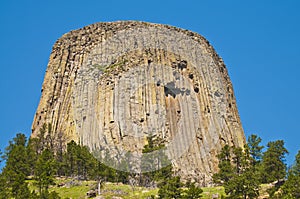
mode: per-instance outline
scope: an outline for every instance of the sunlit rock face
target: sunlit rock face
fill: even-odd
[[[199,34],[165,25],[127,21],[126,22],[98,23],[65,34],[57,41],[53,47],[42,88],[42,96],[32,126],[32,136],[36,136],[43,123],[51,123],[55,133],[62,133],[71,139],[88,146],[91,150],[104,149],[109,150],[112,157],[127,152],[139,154],[146,143],[146,136],[153,135],[163,140],[167,148],[167,155],[171,159],[176,173],[184,179],[192,179],[203,185],[210,185],[212,181],[211,177],[217,170],[217,160],[216,155],[224,144],[243,146],[245,142],[244,134],[239,117],[232,86],[224,63],[207,41]]]

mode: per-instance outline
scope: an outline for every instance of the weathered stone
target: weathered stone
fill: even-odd
[[[93,199],[105,199],[105,197],[103,196],[97,196]]]
[[[119,154],[120,150],[140,153],[146,142],[146,137],[151,134],[162,138],[166,142],[169,157],[173,159],[173,165],[177,173],[184,179],[192,179],[203,185],[209,185],[212,181],[211,175],[217,171],[217,160],[216,155],[224,144],[244,146],[245,140],[237,109],[232,86],[225,66],[222,60],[204,38],[196,33],[169,26],[142,22],[125,21],[127,22],[97,23],[65,34],[55,44],[52,50],[42,89],[42,96],[32,126],[32,136],[36,136],[43,123],[51,123],[56,134],[62,132],[70,138],[93,149],[108,149],[112,155]]]
[[[93,190],[89,190],[86,194],[86,195],[88,198],[92,198],[96,197],[97,193],[97,191]]]
[[[121,197],[113,196],[112,199],[124,199]]]

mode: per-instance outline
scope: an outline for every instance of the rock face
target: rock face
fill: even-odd
[[[64,34],[55,44],[51,54],[42,89],[42,96],[32,126],[32,136],[36,136],[44,123],[51,123],[55,133],[62,133],[82,144],[89,146],[91,150],[100,149],[109,149],[113,155],[125,152],[140,153],[146,142],[146,136],[153,135],[164,140],[170,158],[177,173],[184,179],[193,179],[205,186],[210,184],[212,174],[217,171],[217,163],[216,155],[224,144],[243,146],[245,142],[244,135],[237,109],[232,86],[225,66],[222,60],[204,38],[198,34],[170,26],[140,22],[125,21],[127,22],[98,23]]]

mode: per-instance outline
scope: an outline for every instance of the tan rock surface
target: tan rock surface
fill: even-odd
[[[42,96],[32,126],[32,136],[36,135],[44,123],[51,123],[55,133],[63,132],[69,138],[88,146],[92,149],[109,149],[110,145],[116,147],[115,155],[120,150],[140,153],[145,144],[146,136],[152,134],[161,137],[169,148],[169,157],[173,159],[173,164],[178,174],[185,179],[194,179],[205,186],[210,184],[212,175],[217,169],[217,162],[216,155],[225,143],[237,146],[243,146],[245,142],[244,134],[239,117],[232,86],[224,63],[207,41],[199,34],[169,26],[149,23],[126,21],[127,22],[98,23],[64,34],[55,44],[51,54],[42,89]]]

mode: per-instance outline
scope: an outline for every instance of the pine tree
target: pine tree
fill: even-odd
[[[68,176],[75,176],[76,174],[77,168],[77,160],[78,148],[76,143],[73,140],[67,144],[67,150],[65,155],[65,159],[66,173]]]
[[[260,145],[260,144],[262,140],[261,138],[254,134],[253,134],[248,137],[248,141],[247,145],[249,149],[249,152],[252,158],[251,162],[253,166],[259,164],[262,158],[262,150],[264,147]]]
[[[39,134],[37,135],[36,142],[36,146],[37,154],[41,154],[42,152],[46,147],[47,143],[46,139],[47,131],[47,126],[48,128],[47,124],[43,124],[42,128],[39,130]]]
[[[300,150],[299,150],[295,158],[295,162],[290,171],[291,173],[292,174],[296,176],[300,176]]]
[[[3,169],[3,171],[0,178],[3,183],[4,187],[2,191],[3,194],[17,199],[30,198],[31,194],[28,188],[28,184],[25,180],[30,171],[28,162],[27,161],[26,145],[27,139],[24,134],[17,134],[13,141],[9,141],[9,145],[6,149],[4,157],[6,161],[6,165]]]
[[[278,140],[273,142],[269,142],[267,145],[268,149],[267,150],[263,155],[262,162],[262,182],[264,183],[268,183],[273,182],[277,180],[283,179],[286,175],[286,166],[284,162],[285,160],[285,156],[288,152],[286,148],[284,146],[284,141],[282,140]]]
[[[182,188],[182,183],[180,181],[180,177],[178,176],[174,177],[172,177],[167,180],[166,181],[160,188],[158,192],[159,198],[164,199],[177,199],[181,198],[182,191],[181,186]]]
[[[67,149],[63,156],[63,169],[60,169],[69,176],[76,177],[79,179],[84,179],[82,180],[92,179],[104,182],[104,181],[108,181],[113,182],[117,180],[119,176],[117,174],[116,170],[105,165],[95,158],[96,155],[101,161],[100,155],[96,152],[90,153],[89,149],[85,146],[81,146],[77,144],[73,140],[67,144]],[[106,155],[103,160],[105,162],[112,162],[109,159],[108,155]]]
[[[164,180],[172,176],[172,167],[171,162],[168,157],[165,153],[165,145],[163,144],[163,140],[154,136],[148,136],[147,139],[147,145],[145,145],[143,150],[142,151],[143,154],[141,164],[142,171],[147,171],[142,174],[142,182],[139,183],[144,186],[148,186],[154,183],[155,182],[158,184],[162,183]]]
[[[56,163],[53,154],[49,149],[45,149],[38,158],[35,168],[35,176],[36,184],[38,188],[40,197],[42,198],[46,198],[49,194],[49,193],[48,189],[50,185],[55,185],[54,181],[55,177],[54,176],[56,172]]]
[[[67,137],[64,133],[60,132],[55,132],[52,127],[53,126],[49,123],[45,123],[40,130],[38,136],[29,140],[29,148],[33,151],[35,152],[36,156],[32,153],[32,157],[37,157],[41,154],[43,150],[47,148],[48,149],[55,155],[55,158],[57,162],[58,167],[57,168],[57,174],[61,176],[67,174],[65,169],[66,167],[64,159],[64,152],[66,151],[66,147]],[[31,161],[34,162],[34,160]]]
[[[66,147],[67,137],[64,133],[60,132],[57,134],[56,141],[56,147],[55,149],[56,161],[58,165],[57,174],[60,176],[66,175],[65,170],[64,154],[66,150]]]
[[[7,183],[6,178],[2,175],[4,174],[0,173],[0,186],[1,184],[0,189],[0,199],[5,199],[9,198],[9,190],[8,186],[9,187]]]
[[[231,154],[231,148],[229,145],[225,145],[221,150],[221,152],[217,155],[219,162],[218,166],[219,168],[219,172],[213,175],[213,179],[215,183],[219,184],[223,184],[227,182],[232,178],[234,174],[233,169],[231,162],[232,155]]]
[[[282,188],[282,198],[285,199],[296,199],[300,198],[300,150],[299,150],[296,156],[296,159],[294,164],[290,170],[289,172],[287,181],[284,184]]]
[[[228,198],[247,198],[251,199],[253,198],[257,198],[259,194],[259,184],[260,184],[258,175],[254,169],[249,168],[244,170],[241,174],[237,174],[231,179],[226,183],[224,184],[225,192],[227,195],[228,193]]]
[[[239,147],[238,148],[234,147],[232,147],[233,154],[232,161],[234,165],[234,171],[235,169],[234,173],[237,174],[241,174],[243,171],[243,167],[245,167],[244,156],[243,158],[244,154],[243,149]]]
[[[34,175],[34,171],[35,165],[39,155],[39,146],[38,139],[36,138],[30,138],[26,147],[27,154],[27,158],[30,169],[30,175]]]
[[[250,164],[250,153],[247,144],[244,149],[240,148],[230,147],[226,144],[218,155],[219,161],[219,172],[213,175],[214,181],[218,183],[223,185],[225,189],[225,192],[228,196],[228,198],[255,198],[258,196],[259,184],[259,180],[257,170],[255,170],[253,165]]]
[[[191,182],[187,182],[186,185],[186,187],[187,189],[183,191],[181,198],[186,199],[197,199],[202,197],[203,190],[199,187],[196,186],[194,181],[192,184]]]
[[[79,146],[78,149],[77,166],[78,164],[78,175],[82,176],[82,178],[86,180],[93,177],[94,175],[93,169],[97,166],[97,162],[93,155],[90,152],[87,146]]]

